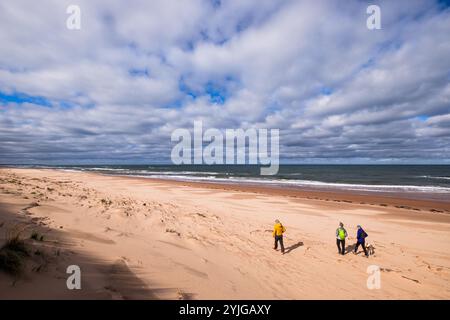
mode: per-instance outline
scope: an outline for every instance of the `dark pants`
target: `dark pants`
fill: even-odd
[[[284,250],[283,237],[282,235],[278,236],[276,234],[275,237],[274,249],[277,249],[278,247],[278,241],[280,244],[281,252],[284,253],[285,249]]]
[[[345,253],[345,239],[343,240],[337,239],[336,241],[339,253],[340,254],[344,255]]]
[[[357,241],[354,252],[356,253],[358,249],[359,246],[361,245],[363,249],[366,256],[368,256],[368,255],[365,244],[365,240],[360,241],[362,242],[358,241]]]

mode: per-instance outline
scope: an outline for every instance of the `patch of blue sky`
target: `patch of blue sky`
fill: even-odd
[[[190,40],[188,41],[187,41],[184,47],[184,50],[190,52],[194,51],[195,45],[196,44],[194,40]]]
[[[239,34],[240,33],[246,30],[251,24],[250,20],[244,20],[246,19],[242,20],[236,25],[236,30]]]
[[[424,122],[429,119],[429,116],[425,115],[420,115],[416,117],[417,119],[423,122]]]
[[[355,70],[355,74],[352,74],[352,76],[356,74],[361,71],[373,68],[375,68],[378,60],[380,59],[380,57],[389,52],[395,51],[399,49],[402,45],[400,42],[390,41],[391,40],[381,43],[375,51],[373,55],[369,58]]]
[[[374,66],[375,66],[375,59],[376,58],[372,57],[370,58],[365,62],[361,65],[361,69],[365,69],[370,68]]]
[[[199,32],[200,38],[202,41],[208,41],[210,39],[208,33],[206,29],[203,29]]]
[[[323,95],[329,96],[330,95],[334,92],[333,88],[327,87],[325,86],[320,88],[320,94]]]
[[[272,113],[276,113],[282,111],[283,107],[278,101],[273,101],[275,100],[271,99],[272,101],[269,102],[266,108],[267,112]]]
[[[205,87],[204,91],[209,97],[211,103],[218,104],[224,104],[228,98],[228,94],[226,88],[216,85],[211,82],[208,82]]]
[[[211,2],[214,8],[216,8],[216,9],[220,7],[221,5],[221,0],[211,0]]]
[[[179,109],[183,107],[186,103],[186,100],[184,99],[177,99],[163,106],[163,108],[172,109]]]
[[[195,42],[193,42],[193,44],[194,48],[198,41],[199,42],[206,42],[221,46],[231,39],[230,36],[227,36],[223,34],[223,30],[219,29],[215,30],[215,32],[213,36],[209,34],[207,30],[204,29],[199,32],[199,39]]]
[[[6,93],[0,91],[0,102],[3,103],[18,103],[16,104],[30,103],[38,105],[47,107],[51,107],[52,103],[46,98],[41,96],[35,96],[29,95],[24,93],[16,92],[10,94]]]
[[[212,43],[216,45],[219,45],[224,44],[223,43],[222,39],[216,41],[209,36],[206,30],[201,30],[198,35],[197,37],[190,39],[185,41],[180,45],[183,51],[188,52],[193,52],[198,44],[203,43]]]
[[[178,82],[178,86],[179,90],[183,93],[185,98],[189,98],[194,100],[202,96],[207,96],[210,102],[216,104],[224,104],[230,95],[230,91],[240,85],[240,81],[231,75],[227,75],[222,81],[209,81],[204,84],[202,88],[192,89],[186,82],[185,78],[181,77]]]
[[[440,8],[444,10],[444,9],[448,9],[450,6],[450,0],[438,0],[438,4]]]
[[[375,56],[380,56],[387,53],[391,52],[395,52],[402,48],[403,43],[400,41],[387,40],[387,41],[382,42],[377,48]]]
[[[17,66],[11,66],[1,65],[0,63],[0,70],[4,70],[7,71],[11,73],[17,73],[26,72],[29,70],[25,67]]]
[[[178,86],[179,90],[187,96],[195,100],[198,97],[199,93],[194,90],[191,89],[186,83],[184,77],[181,77],[178,82]]]
[[[59,101],[57,104],[60,108],[65,109],[70,109],[75,107],[79,105],[78,104],[73,102],[67,101]]]

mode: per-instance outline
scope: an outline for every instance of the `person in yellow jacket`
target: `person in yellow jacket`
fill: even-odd
[[[278,241],[280,244],[281,252],[284,254],[285,251],[283,241],[283,234],[286,230],[286,229],[281,223],[278,219],[274,221],[276,222],[275,223],[273,232],[273,236],[275,241],[274,246],[274,250],[277,250],[278,246]]]

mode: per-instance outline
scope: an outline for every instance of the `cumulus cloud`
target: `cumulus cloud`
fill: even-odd
[[[204,128],[280,128],[281,159],[286,162],[425,162],[450,163],[450,9],[438,1],[377,1],[381,9],[382,30],[368,30],[366,24],[368,3],[361,1],[239,0],[221,1],[203,0],[181,1],[76,1],[81,9],[81,30],[68,30],[66,9],[73,1],[44,0],[39,2],[20,0],[0,3],[0,157],[0,163],[153,163],[170,161],[171,133],[175,128],[192,128],[193,120],[203,120]]]

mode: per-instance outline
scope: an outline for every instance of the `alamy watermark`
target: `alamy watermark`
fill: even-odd
[[[66,13],[70,16],[66,20],[66,25],[67,29],[72,30],[81,30],[81,9],[79,5],[70,4],[66,9]],[[366,25],[369,30],[381,29],[381,8],[377,5],[370,5],[366,8],[366,12],[369,16],[366,21]]]
[[[172,148],[171,157],[172,162],[177,165],[186,164],[205,164],[209,165],[216,164],[242,164],[261,165],[260,172],[261,175],[274,175],[278,173],[279,167],[279,129],[257,129],[253,128],[245,129],[227,129],[223,131],[215,128],[210,128],[203,132],[203,125],[202,121],[194,121],[193,136],[190,130],[183,128],[179,128],[173,131],[171,135],[171,141],[178,143]]]
[[[67,267],[66,272],[66,273],[71,275],[66,279],[66,285],[69,290],[80,290],[81,288],[81,270],[79,266],[75,265],[71,265]]]
[[[80,30],[81,28],[81,10],[79,6],[77,5],[69,5],[66,10],[66,13],[70,15],[69,16],[66,20],[66,25],[67,29],[72,30]]]
[[[379,6],[377,5],[369,5],[366,10],[366,13],[370,15],[367,19],[366,21],[366,25],[369,30],[372,30],[377,29],[377,30],[381,29],[381,10]]]
[[[369,265],[366,271],[369,275],[366,282],[367,287],[369,290],[380,289],[381,287],[381,270],[379,266],[375,265]]]

